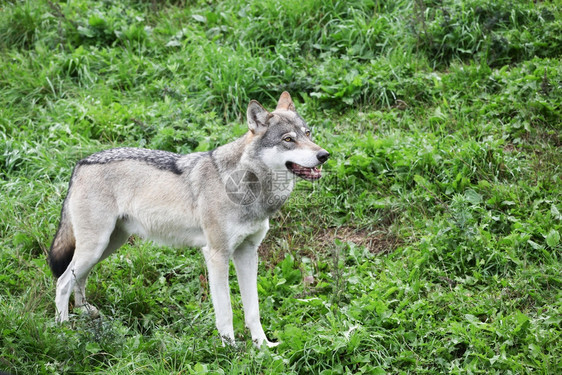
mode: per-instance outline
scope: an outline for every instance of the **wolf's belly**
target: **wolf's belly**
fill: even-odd
[[[155,242],[161,244],[171,246],[183,246],[202,247],[206,245],[206,239],[204,235],[203,230],[199,227],[195,223],[183,220],[179,221],[169,220],[141,220],[129,217],[122,220],[119,225],[126,231],[131,234],[135,234],[141,237]]]

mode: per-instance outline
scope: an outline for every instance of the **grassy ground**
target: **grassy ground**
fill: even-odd
[[[3,1],[0,12],[0,369],[16,374],[128,373],[325,374],[439,374],[553,374],[562,372],[562,240],[561,126],[562,98],[562,8],[558,1],[479,0],[351,1],[298,0],[220,1],[46,1]],[[263,323],[268,335],[282,343],[275,349],[254,350],[244,328],[238,291],[232,277],[238,347],[222,347],[216,331],[206,283],[203,259],[196,249],[163,248],[135,239],[93,271],[87,291],[104,318],[92,321],[78,315],[62,327],[54,324],[54,280],[45,261],[74,163],[91,152],[117,146],[138,146],[181,152],[209,150],[245,133],[244,114],[248,101],[255,98],[271,109],[282,90],[290,91],[302,116],[313,126],[317,141],[333,154],[322,180],[315,185],[302,181],[290,201],[272,220],[272,229],[261,248],[259,286]]]

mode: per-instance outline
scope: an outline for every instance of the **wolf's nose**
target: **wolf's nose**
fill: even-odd
[[[317,159],[322,163],[323,163],[328,159],[330,155],[327,151],[323,150],[317,153]]]

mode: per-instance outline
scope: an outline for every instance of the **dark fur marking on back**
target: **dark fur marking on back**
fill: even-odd
[[[182,170],[178,167],[177,163],[181,156],[181,155],[166,151],[134,148],[116,148],[99,152],[91,155],[79,161],[77,165],[106,164],[116,162],[131,160],[139,161],[162,170],[166,170],[178,175],[182,174]]]
[[[217,172],[220,172],[220,170],[216,160],[213,154],[215,150],[211,150],[210,152],[209,150],[209,155],[212,163]]]

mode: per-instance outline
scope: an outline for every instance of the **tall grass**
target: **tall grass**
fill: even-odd
[[[386,2],[366,1],[166,1],[39,1],[6,1],[0,8],[0,369],[16,374],[99,373],[284,373],[289,374],[392,373],[560,373],[561,206],[561,11],[556,2],[427,0]],[[223,348],[215,330],[204,262],[197,250],[162,248],[135,238],[93,271],[87,292],[104,316],[96,321],[76,314],[68,325],[54,325],[54,282],[44,258],[57,226],[71,170],[78,159],[101,149],[120,146],[148,147],[186,153],[209,150],[243,135],[247,102],[255,98],[270,109],[284,89],[291,92],[299,111],[312,127],[315,139],[332,154],[319,183],[299,182],[293,196],[272,220],[272,228],[260,250],[259,291],[264,328],[281,346],[271,350],[254,349],[246,331],[234,271],[231,275],[237,346]]]

